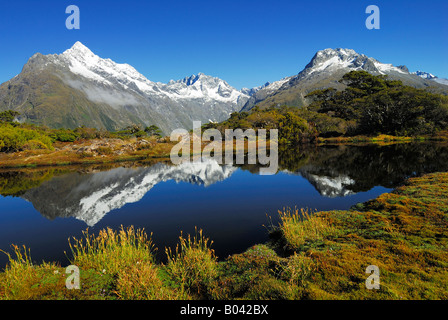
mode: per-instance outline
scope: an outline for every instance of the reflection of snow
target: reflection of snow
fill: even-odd
[[[52,217],[60,216],[62,211],[64,216],[71,216],[83,221],[89,226],[93,226],[97,223],[108,213],[114,209],[118,209],[129,203],[135,203],[142,199],[146,193],[159,183],[170,180],[178,182],[187,182],[207,186],[230,177],[237,168],[230,166],[221,166],[214,160],[208,159],[200,162],[184,163],[178,166],[171,166],[160,163],[148,168],[119,168],[108,171],[89,174],[81,176],[80,180],[74,188],[67,187],[66,192],[62,191],[52,197],[47,191],[59,187],[55,184],[62,181],[52,180],[26,193],[23,197],[30,200],[41,213]],[[58,179],[72,179],[71,174]],[[43,203],[41,199],[46,199]]]
[[[320,176],[309,174],[306,177],[308,181],[314,185],[321,195],[328,197],[343,197],[354,194],[354,192],[346,188],[346,187],[354,184],[356,182],[354,180],[347,176],[330,177],[326,176]]]

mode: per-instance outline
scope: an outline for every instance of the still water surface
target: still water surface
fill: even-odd
[[[149,166],[125,163],[112,168],[103,166],[32,169],[13,171],[0,171],[0,249],[11,251],[11,244],[24,245],[30,248],[33,261],[57,261],[64,265],[70,263],[63,251],[69,252],[68,237],[80,237],[87,227],[92,234],[105,227],[117,229],[122,225],[143,228],[150,233],[162,260],[165,246],[175,246],[180,232],[193,233],[196,227],[204,230],[204,234],[214,241],[213,246],[219,258],[224,259],[230,254],[242,252],[253,244],[266,242],[268,238],[267,226],[272,222],[277,223],[278,211],[285,207],[302,207],[317,210],[349,209],[352,205],[369,200],[402,184],[406,178],[431,172],[448,171],[448,145],[433,143],[417,143],[385,146],[358,146],[318,147],[305,150],[293,150],[281,151],[279,157],[279,172],[274,175],[258,175],[259,168],[255,165],[238,166],[230,165],[221,166],[211,160],[174,166],[167,163],[159,163]],[[0,253],[0,270],[7,264],[6,254]]]

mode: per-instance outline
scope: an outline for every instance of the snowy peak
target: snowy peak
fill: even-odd
[[[378,61],[363,54],[358,53],[352,49],[336,48],[338,49],[325,49],[317,52],[310,62],[301,73],[309,75],[316,72],[330,72],[339,69],[346,69],[350,71],[355,70],[364,70],[372,73],[385,74],[390,72],[407,73],[403,68],[394,67],[392,64],[385,64]]]
[[[248,100],[248,96],[237,90],[221,79],[200,73],[176,81],[172,80],[167,84],[161,83],[156,83],[149,80],[128,64],[119,64],[109,59],[103,59],[96,55],[82,43],[78,41],[69,49],[64,52],[61,56],[68,64],[71,72],[102,84],[112,86],[119,84],[123,86],[125,90],[135,90],[140,91],[145,94],[162,97],[166,97],[176,100],[202,99],[206,101],[216,101],[225,103],[242,104],[241,100]]]
[[[214,100],[218,102],[231,103],[236,105],[240,105],[250,97],[231,86],[225,81],[219,78],[206,75],[202,73],[198,73],[197,75],[193,75],[177,81],[171,80],[168,84],[161,87],[161,90],[171,98],[176,100],[183,99],[197,99]]]
[[[430,73],[422,71],[417,71],[415,72],[410,73],[417,76],[418,76],[421,78],[433,81],[440,84],[444,85],[448,85],[448,79],[440,78]]]
[[[192,75],[181,80],[176,81],[173,83],[181,83],[188,87],[193,87],[198,89],[207,88],[214,88],[229,89],[229,91],[236,90],[227,83],[227,82],[219,78],[206,75],[202,73],[198,73],[197,75]]]
[[[314,71],[322,71],[326,69],[332,68],[348,67],[358,58],[363,56],[358,54],[353,50],[349,49],[336,48],[338,49],[328,49],[322,50],[317,52],[305,69],[314,69]]]
[[[417,72],[412,72],[412,74],[414,74],[424,79],[434,79],[438,77],[432,74],[427,72],[421,71],[415,71]]]
[[[344,49],[340,48],[334,49],[328,48],[323,50],[318,51],[312,59],[310,63],[307,67],[313,67],[328,61],[329,60],[336,62],[352,61],[355,57],[361,56],[351,49]]]
[[[196,75],[192,75],[181,80],[176,81],[179,82],[181,82],[188,86],[191,86],[197,84],[195,83],[213,82],[220,79],[209,76],[208,76],[203,73],[199,73]]]
[[[439,79],[429,74],[427,75],[422,73],[418,75],[410,73],[407,67],[403,65],[395,66],[391,64],[381,62],[364,54],[359,54],[354,49],[336,48],[337,49],[328,48],[323,50],[317,51],[305,68],[297,74],[272,83],[259,90],[252,92],[248,89],[241,90],[250,95],[250,98],[241,110],[246,111],[250,110],[257,105],[261,109],[273,106],[279,106],[284,105],[301,107],[309,103],[306,98],[307,94],[317,89],[331,88],[342,89],[343,85],[339,81],[345,74],[354,71],[365,71],[375,76],[384,75],[393,80],[402,81],[405,85],[409,85],[417,88],[426,88],[432,86],[436,86],[437,90],[447,91],[436,83],[448,85],[448,79]]]
[[[0,90],[0,104],[9,102],[13,96],[16,102],[13,108],[19,109],[30,96],[32,105],[49,105],[62,110],[62,116],[43,112],[37,112],[33,109],[22,113],[24,120],[33,119],[33,122],[59,127],[62,122],[65,127],[75,128],[83,125],[111,130],[119,130],[134,123],[142,126],[157,125],[163,133],[169,135],[171,131],[177,128],[192,129],[192,119],[204,122],[220,122],[228,119],[230,114],[241,109],[249,98],[249,96],[232,87],[225,81],[202,73],[167,83],[153,82],[137,71],[133,66],[100,57],[79,41],[70,48],[59,54],[42,55],[38,53],[32,56],[19,75],[13,79],[17,86],[5,86],[5,90]],[[18,89],[22,86],[29,87],[29,78],[38,79],[44,75],[46,80],[50,77],[56,81],[50,84],[43,81],[36,81],[41,87],[29,89],[33,94],[25,94]],[[43,92],[48,91],[61,99],[53,99]],[[62,86],[53,85],[61,80]],[[62,106],[58,101],[66,101]]]
[[[420,78],[433,81],[442,84],[448,84],[448,79],[441,79],[430,73],[422,71],[410,72],[408,68],[404,65],[394,66],[391,64],[382,63],[375,59],[367,56],[363,54],[359,54],[355,51],[351,49],[346,49],[338,48],[336,49],[327,49],[318,51],[309,64],[305,68],[296,78],[304,79],[306,76],[319,74],[321,75],[328,76],[333,72],[340,70],[347,72],[351,71],[364,70],[375,75],[391,75],[411,82],[412,83],[419,83],[418,79]]]
[[[103,59],[96,55],[88,48],[80,42],[78,41],[69,49],[59,56],[67,62],[72,73],[82,76],[88,79],[112,86],[120,83],[126,89],[137,86],[135,87],[144,92],[152,92],[154,84],[141,74],[134,68],[128,64],[119,64],[109,59]]]
[[[93,52],[87,47],[79,41],[77,41],[71,48],[66,50],[63,54],[65,55],[69,55],[75,57],[80,56],[78,57],[87,56],[94,56]]]

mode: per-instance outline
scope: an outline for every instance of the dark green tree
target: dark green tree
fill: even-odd
[[[162,133],[160,129],[155,125],[151,125],[147,127],[143,130],[150,136],[154,136],[161,137]]]
[[[0,122],[4,122],[8,123],[13,122],[16,117],[20,115],[20,113],[12,110],[8,110],[6,111],[0,112]]]

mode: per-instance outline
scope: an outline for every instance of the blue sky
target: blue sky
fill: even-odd
[[[317,1],[282,0],[270,1],[259,0],[221,1],[172,0],[158,1],[112,1],[52,0],[29,1],[0,1],[0,84],[19,73],[30,56],[37,52],[44,54],[61,53],[72,46],[76,41],[80,41],[101,57],[108,58],[120,63],[129,63],[150,80],[165,82],[201,72],[222,78],[236,88],[256,86],[296,74],[303,69],[317,51],[326,48],[349,48],[377,59],[382,62],[396,65],[405,64],[411,71],[423,70],[448,79],[448,1],[354,0],[346,1],[323,0]],[[80,30],[68,30],[65,26],[66,15],[65,8],[72,4],[79,6],[81,21]],[[365,27],[366,7],[373,4],[380,8],[380,30],[369,30]]]

